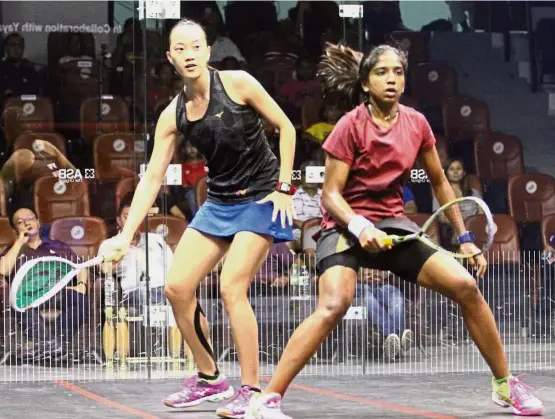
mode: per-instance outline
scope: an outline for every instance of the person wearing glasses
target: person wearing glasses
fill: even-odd
[[[17,355],[32,359],[51,357],[57,358],[69,354],[65,353],[65,348],[79,328],[84,323],[88,308],[86,294],[88,275],[88,270],[81,270],[73,281],[63,290],[51,299],[35,309],[28,310],[24,313],[13,313],[17,323],[17,332],[24,332],[24,351],[17,350]],[[51,240],[40,235],[40,222],[35,211],[30,208],[21,208],[16,210],[10,218],[10,222],[16,234],[16,240],[0,256],[0,273],[4,281],[11,282],[18,269],[27,261],[31,259],[48,256],[58,256],[79,264],[80,259],[67,244],[56,240]]]

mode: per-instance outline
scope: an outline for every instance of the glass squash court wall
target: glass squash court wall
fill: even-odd
[[[160,113],[181,88],[179,78],[167,63],[168,31],[176,19],[146,18],[140,2],[117,2],[129,11],[126,20],[112,21],[110,7],[101,2],[2,2],[2,25],[13,25],[11,32],[19,32],[25,42],[4,32],[4,49],[14,56],[24,45],[23,55],[36,71],[12,72],[12,84],[2,90],[2,198],[0,202],[2,252],[18,238],[10,224],[15,208],[28,207],[37,213],[14,218],[24,228],[40,228],[43,242],[55,240],[66,244],[74,253],[66,257],[76,261],[95,257],[105,240],[116,234],[125,221],[126,209],[153,148],[155,125]],[[190,178],[183,167],[186,150],[180,137],[163,187],[141,228],[133,250],[122,267],[102,266],[87,270],[83,287],[77,278],[47,303],[22,315],[10,308],[10,285],[15,269],[3,275],[0,323],[0,381],[91,380],[179,377],[194,372],[194,363],[162,291],[171,261],[188,264],[187,255],[175,255],[176,246],[192,216],[191,207],[200,205],[206,197],[206,177]],[[464,328],[460,309],[447,299],[403,281],[389,273],[360,270],[353,305],[302,374],[321,375],[383,374],[488,371]],[[541,251],[497,249],[490,254],[487,277],[477,281],[496,317],[514,370],[552,370],[555,366],[553,297],[554,269]],[[316,308],[318,290],[314,256],[301,252],[268,258],[254,279],[248,294],[259,323],[261,374],[271,375],[293,330]],[[214,16],[223,12],[228,33],[246,62],[239,59],[213,63],[216,68],[238,68],[251,72],[278,102],[283,83],[295,78],[295,60],[284,55],[283,44],[292,47],[286,34],[300,36],[299,28],[289,22],[277,24],[263,2],[242,2],[242,7],[212,8],[198,2],[183,2],[179,13],[210,24],[219,19]],[[205,326],[223,372],[230,376],[239,376],[237,356],[229,323],[219,292],[220,262],[200,284],[197,295],[208,318]],[[344,40],[348,45],[364,50],[367,36],[359,20],[344,20],[334,15],[329,18],[331,28],[314,42]],[[391,327],[407,334],[409,347],[393,360],[384,352],[383,333]],[[303,118],[287,109],[299,132],[295,169],[302,181],[301,163],[313,150],[303,140]],[[390,318],[377,316],[376,303],[390,293],[399,297],[389,303],[398,315]],[[279,133],[265,123],[267,139],[279,157]],[[17,73],[28,72],[26,89],[15,91]],[[249,36],[240,33],[243,26],[258,30]],[[307,223],[302,238],[308,237],[311,230]],[[29,86],[36,72],[37,87]]]

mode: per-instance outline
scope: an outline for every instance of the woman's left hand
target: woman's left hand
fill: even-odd
[[[268,195],[258,202],[258,204],[263,204],[269,202],[273,202],[273,207],[272,222],[276,221],[278,213],[280,214],[282,228],[286,227],[285,221],[287,215],[288,224],[293,226],[294,210],[292,200],[292,196],[287,194],[275,191]]]
[[[473,243],[469,242],[470,243],[465,243],[460,245],[460,249],[461,253],[468,254],[475,254],[480,253],[473,258],[468,259],[469,263],[477,272],[477,276],[481,278],[483,277],[486,271],[487,267],[487,262],[484,255],[481,253],[479,248]]]

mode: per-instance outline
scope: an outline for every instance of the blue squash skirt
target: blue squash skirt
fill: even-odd
[[[259,234],[274,237],[274,243],[288,242],[293,240],[293,231],[287,220],[285,229],[281,225],[281,218],[279,214],[275,222],[272,222],[273,202],[268,202],[263,204],[259,204],[255,201],[238,204],[220,204],[208,201],[203,204],[195,215],[192,221],[188,226],[189,227],[209,235],[231,240],[236,233],[243,231],[247,231]]]

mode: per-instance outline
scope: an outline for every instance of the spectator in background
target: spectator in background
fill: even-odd
[[[101,267],[102,273],[112,274],[119,279],[123,295],[122,302],[127,309],[130,316],[134,317],[140,314],[141,306],[146,304],[146,290],[140,286],[146,272],[146,256],[148,252],[151,305],[165,305],[164,287],[167,274],[173,258],[173,253],[165,241],[162,234],[148,233],[148,251],[146,245],[146,239],[147,233],[136,233],[128,253],[120,262],[114,265],[110,262],[104,263]],[[134,194],[130,193],[124,197],[118,210],[117,223],[120,232],[124,227],[132,200]],[[102,254],[105,247],[105,241],[99,246],[98,255]]]
[[[182,185],[184,189],[184,195],[190,211],[193,218],[198,209],[196,203],[196,191],[195,187],[199,179],[207,175],[206,166],[206,161],[196,148],[187,140],[185,140],[183,153],[184,155],[182,166]]]
[[[370,270],[367,279],[367,284],[364,285],[365,291],[362,295],[366,295],[366,301],[369,321],[378,329],[384,340],[383,345],[383,353],[385,361],[394,361],[400,354],[402,349],[404,352],[409,351],[413,337],[411,329],[405,329],[405,299],[400,289],[387,281],[387,272]]]
[[[86,297],[88,274],[88,270],[81,270],[73,281],[49,301],[34,309],[30,309],[24,313],[14,313],[15,317],[20,325],[15,329],[24,331],[25,357],[35,359],[49,356],[53,357],[62,355],[66,349],[64,344],[69,344],[77,330],[84,324],[88,311],[88,301]],[[11,279],[27,260],[47,256],[56,256],[64,258],[76,263],[80,262],[79,258],[67,244],[40,236],[40,222],[34,210],[30,208],[20,208],[13,213],[10,222],[16,233],[17,237],[16,241],[0,255],[0,276]]]
[[[267,61],[275,60],[296,62],[296,61],[302,52],[302,44],[298,35],[296,32],[295,22],[289,19],[278,22],[278,23],[275,33],[275,37],[268,47],[268,51],[265,53],[264,58]]]
[[[79,33],[71,33],[67,39],[67,49],[68,55],[64,56],[59,59],[59,64],[63,65],[73,61],[91,61],[95,59],[89,55],[86,55],[86,49],[85,40],[83,34]]]
[[[236,44],[230,39],[224,35],[225,31],[224,24],[219,9],[214,10],[211,8],[207,8],[200,22],[204,29],[206,34],[208,43],[210,47],[210,57],[209,64],[217,65],[227,58],[232,57],[236,59],[241,65],[241,67],[246,68],[246,59],[244,58]]]
[[[403,199],[405,214],[414,214],[418,212],[415,200],[415,197],[412,191],[409,187],[405,186],[403,186]]]
[[[310,183],[305,175],[307,166],[316,166],[315,161],[306,161],[300,165],[301,177],[301,184],[297,190],[293,197],[293,203],[296,215],[293,221],[294,231],[293,229],[294,238],[294,242],[291,242],[291,246],[304,252],[315,254],[316,244],[309,231],[305,233],[305,241],[301,249],[302,230],[302,226],[305,221],[314,218],[322,217],[321,206],[320,208],[322,191],[318,183]],[[320,224],[314,227],[314,233],[320,228]]]
[[[341,33],[342,24],[342,20],[339,14],[339,7],[337,3],[333,1],[298,1],[296,7],[289,10],[289,18],[294,21],[299,34],[303,41],[304,49],[311,57],[316,58],[320,56],[323,52],[322,43],[322,35],[326,33]]]
[[[36,140],[33,144],[34,151],[23,149],[15,150],[0,170],[0,178],[4,182],[6,197],[15,199],[17,206],[33,206],[32,187],[32,183],[24,184],[26,178],[35,164],[37,160],[44,159],[45,165],[53,160],[56,165],[56,169],[71,169],[75,170],[76,168],[61,151],[48,141]],[[18,198],[15,197],[16,189],[19,193]]]
[[[154,69],[154,76],[152,79],[152,86],[147,93],[147,104],[150,109],[154,110],[158,102],[165,99],[170,100],[170,98],[174,93],[174,67],[168,62],[161,62],[156,65]]]
[[[264,283],[273,287],[286,287],[289,283],[289,274],[290,266],[295,262],[295,253],[288,247],[286,243],[279,243],[272,246],[264,263],[256,275],[258,282]]]
[[[17,96],[26,94],[37,95],[41,94],[41,82],[40,77],[33,64],[28,60],[23,58],[25,49],[25,39],[18,33],[10,33],[5,40],[5,51],[6,55],[0,64],[0,103],[3,98],[11,96]]]
[[[306,140],[315,143],[320,146],[322,145],[327,137],[343,114],[340,108],[334,103],[326,103],[323,108],[321,114],[321,121],[314,124],[305,130],[303,137]]]
[[[455,194],[456,198],[471,196],[475,197],[482,198],[480,191],[473,189],[469,186],[467,175],[462,161],[457,159],[453,159],[448,162],[445,170],[446,176]],[[456,235],[449,222],[446,216],[442,213],[439,218],[440,221],[444,245],[450,248],[458,248],[459,244]],[[458,205],[463,219],[465,220],[470,217],[480,213],[479,207],[473,202],[463,202]],[[441,207],[437,199],[434,195],[432,208],[434,212]]]
[[[305,99],[320,94],[320,85],[316,77],[316,63],[307,56],[297,59],[294,72],[289,80],[285,81],[280,88],[278,96],[278,100],[292,121],[301,121],[301,109]]]

